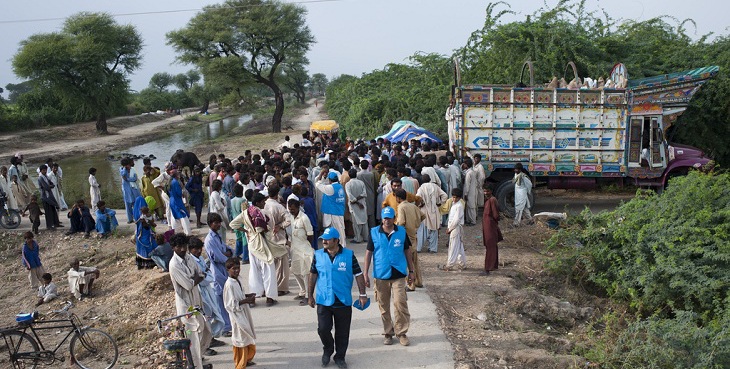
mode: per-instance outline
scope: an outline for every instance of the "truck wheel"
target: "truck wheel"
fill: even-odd
[[[515,218],[515,194],[514,185],[511,180],[507,180],[498,185],[497,189],[494,193],[497,199],[500,211],[511,218]],[[529,196],[530,209],[534,208],[535,200],[534,187]]]

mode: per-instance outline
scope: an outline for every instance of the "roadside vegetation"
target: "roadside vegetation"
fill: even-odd
[[[572,61],[577,64],[579,77],[606,78],[616,62],[624,63],[631,78],[640,78],[713,65],[720,65],[720,74],[705,85],[693,99],[690,107],[667,132],[669,140],[699,147],[724,166],[730,165],[730,147],[725,139],[730,135],[730,40],[729,35],[695,35],[694,20],[664,16],[640,22],[615,19],[609,14],[588,11],[585,6],[592,1],[563,0],[553,8],[545,8],[527,16],[521,21],[503,22],[504,15],[514,14],[506,2],[497,2],[487,5],[484,26],[476,31],[450,55],[416,53],[405,63],[390,63],[383,68],[360,76],[341,75],[333,78],[327,90],[326,108],[331,117],[339,122],[345,134],[352,137],[371,137],[387,132],[397,120],[410,120],[444,137],[446,126],[444,118],[454,80],[452,57],[460,59],[462,84],[503,84],[514,85],[520,82],[523,63],[527,60],[533,61],[536,85],[546,84],[555,76],[569,81],[573,78],[572,71],[565,73],[567,62]],[[521,81],[529,85],[529,77],[526,72]]]
[[[621,307],[597,318],[587,340],[576,346],[576,353],[605,368],[730,368],[730,174],[693,171],[686,176],[674,178],[662,196],[650,191],[638,190],[636,197],[612,211],[595,214],[587,211],[571,219],[568,227],[555,234],[548,243],[558,255],[548,263],[553,274],[565,276],[567,281],[595,295],[609,297]]]

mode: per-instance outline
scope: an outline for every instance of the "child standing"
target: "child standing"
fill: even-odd
[[[136,232],[135,236],[136,252],[136,264],[138,269],[151,269],[156,265],[149,254],[157,247],[154,231],[155,224],[152,215],[143,198],[139,197],[135,204],[134,211],[136,219]]]
[[[447,263],[442,270],[449,271],[454,268],[463,269],[466,267],[466,256],[464,248],[462,230],[464,223],[464,202],[462,199],[463,193],[461,188],[456,188],[452,190],[452,204],[449,213],[447,228],[446,234],[449,234],[449,241],[448,258]]]
[[[231,342],[233,346],[234,362],[235,369],[242,369],[255,364],[253,361],[256,351],[255,339],[256,337],[249,305],[255,302],[255,294],[246,294],[239,279],[241,261],[238,257],[228,258],[225,265],[229,276],[225,283],[223,294],[225,308],[230,316],[232,327],[232,333]]]
[[[44,214],[41,210],[40,206],[37,201],[38,200],[37,195],[33,194],[28,205],[24,208],[23,215],[27,211],[29,214],[29,218],[32,224],[32,231],[35,235],[39,234],[40,216]]]
[[[49,273],[44,273],[41,278],[42,280],[42,285],[39,287],[37,295],[39,298],[35,306],[39,306],[44,303],[47,303],[58,297],[57,286],[52,281],[52,275]]]
[[[90,187],[90,199],[93,211],[96,211],[98,202],[101,201],[101,197],[100,186],[95,176],[97,171],[97,169],[92,166],[89,170],[89,176],[88,180]]]
[[[45,271],[42,265],[39,255],[39,246],[34,240],[34,233],[29,231],[24,234],[25,241],[22,250],[22,262],[24,266],[29,272],[29,279],[32,289],[37,289]]]

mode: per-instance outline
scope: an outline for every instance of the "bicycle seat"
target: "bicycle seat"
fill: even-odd
[[[33,323],[37,316],[37,312],[33,312],[35,313],[21,313],[16,315],[16,322],[20,325],[29,325]]]
[[[188,339],[180,339],[176,340],[167,340],[163,341],[163,347],[168,351],[180,351],[185,350],[190,348],[190,340]]]

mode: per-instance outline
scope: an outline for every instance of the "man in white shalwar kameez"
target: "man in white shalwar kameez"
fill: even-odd
[[[449,234],[449,245],[447,262],[443,269],[448,271],[454,269],[464,269],[466,266],[466,256],[463,241],[462,230],[464,223],[464,201],[462,201],[462,190],[457,188],[452,191],[452,203],[449,215],[447,230],[447,234]]]
[[[287,204],[290,215],[291,229],[291,272],[295,278],[300,290],[296,299],[300,300],[299,304],[303,306],[307,305],[306,292],[307,294],[307,284],[306,284],[314,255],[314,251],[311,246],[314,235],[314,231],[309,218],[301,209],[301,204],[297,198],[291,198]]]
[[[96,170],[95,168],[91,168],[88,180],[90,188],[90,196],[92,208],[92,213],[98,209],[97,203],[101,201],[101,197],[100,186],[95,176]]]
[[[10,178],[7,172],[7,168],[1,166],[0,171],[0,189],[4,192],[7,197],[7,205],[9,209],[14,210],[25,210],[19,208],[18,204],[12,190]]]
[[[432,166],[436,163],[430,160],[428,158],[425,163],[425,165],[421,170],[421,174],[422,176],[426,174],[431,178],[431,182],[435,184],[440,187],[441,185],[441,181],[437,173],[436,174],[436,169]]]
[[[424,243],[428,243],[428,251],[436,254],[438,247],[438,231],[441,218],[439,210],[439,206],[448,200],[448,195],[437,185],[431,181],[432,179],[429,174],[422,174],[422,180],[423,182],[419,188],[417,195],[423,199],[424,203],[422,210],[426,217],[422,223],[418,231],[419,235],[417,243],[417,252],[421,251]]]
[[[247,296],[239,278],[240,268],[240,259],[236,257],[226,261],[226,266],[229,276],[225,283],[223,291],[224,305],[230,317],[232,328],[231,345],[232,343],[234,354],[234,369],[241,369],[254,364],[251,360],[255,357],[256,349],[255,342],[256,336],[249,304],[255,300],[255,294]]]
[[[360,243],[367,242],[369,230],[368,225],[368,217],[367,190],[364,182],[357,178],[358,174],[356,169],[350,169],[348,173],[351,179],[347,183],[345,187],[347,198],[349,202],[349,207],[354,233],[353,243]]]
[[[455,147],[457,134],[455,126],[456,124],[456,116],[457,112],[455,106],[455,101],[452,97],[450,104],[445,113],[445,119],[447,122],[447,127],[449,139],[449,151],[456,151]]]
[[[67,273],[70,291],[79,301],[84,296],[88,296],[91,292],[93,281],[99,277],[100,273],[98,269],[94,267],[88,267],[80,266],[80,263],[78,259],[73,259],[70,264],[71,267]]]
[[[466,206],[465,221],[465,225],[472,225],[476,224],[476,213],[478,193],[482,192],[481,188],[478,183],[478,177],[477,173],[474,169],[471,159],[466,158],[463,163],[463,167],[465,171],[465,176],[463,190],[463,197]]]
[[[289,261],[289,249],[286,229],[291,226],[289,213],[284,206],[279,203],[278,198],[280,190],[277,184],[272,184],[268,190],[269,197],[265,202],[264,211],[269,215],[274,227],[273,231],[269,235],[272,241],[287,248],[287,252],[275,259],[278,295],[286,295],[290,292],[289,287],[290,270]]]
[[[172,236],[169,242],[173,248],[174,253],[169,265],[169,271],[175,293],[175,300],[176,314],[180,315],[188,313],[191,307],[197,307],[202,308],[203,303],[198,284],[205,279],[197,264],[187,252],[188,244],[188,236],[179,233]],[[187,337],[190,341],[190,346],[193,362],[196,368],[212,368],[211,363],[203,367],[202,360],[203,348],[208,347],[212,338],[210,328],[206,324],[203,313],[199,312],[182,318],[181,320],[185,326]]]
[[[263,209],[265,205],[266,197],[257,192],[252,199],[252,205],[236,217],[230,224],[231,228],[246,232],[250,257],[249,282],[249,289],[258,296],[267,296],[267,306],[272,306],[278,302],[274,299],[278,296],[277,288],[276,269],[274,262],[275,258],[279,257],[288,251],[287,247],[271,241],[267,234],[273,232],[274,226],[269,216]]]
[[[515,212],[514,225],[516,226],[520,225],[523,216],[528,220],[532,219],[530,211],[531,204],[529,198],[532,188],[532,183],[529,176],[525,173],[521,163],[517,163],[514,169],[515,175],[512,181],[515,186]]]
[[[477,153],[474,157],[474,170],[477,175],[477,185],[478,189],[482,189],[486,178],[486,173],[481,161],[481,155]],[[483,191],[479,190],[477,193],[477,207],[484,207],[485,200]]]

